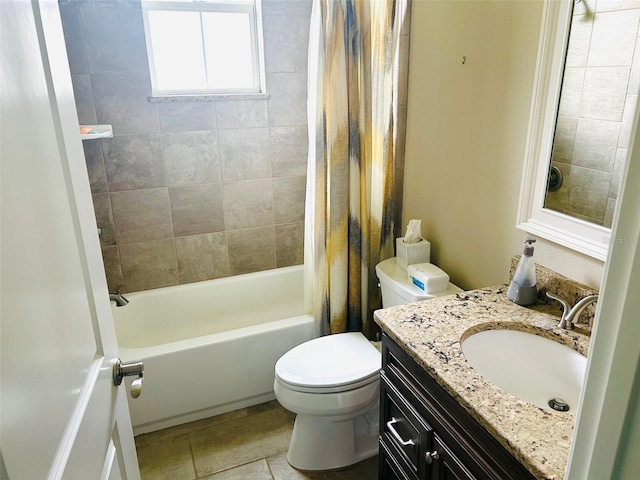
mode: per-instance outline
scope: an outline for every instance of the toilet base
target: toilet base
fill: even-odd
[[[365,413],[349,419],[314,416],[298,414],[295,421],[287,459],[288,463],[296,469],[312,471],[338,469],[349,466],[378,454],[378,437],[379,433],[378,422],[379,415],[377,401],[376,405]]]

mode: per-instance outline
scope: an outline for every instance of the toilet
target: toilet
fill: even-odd
[[[296,469],[310,471],[340,469],[374,456],[378,453],[379,385],[379,371],[381,367],[381,352],[360,331],[319,337],[298,345],[283,355],[275,365],[274,393],[280,404],[288,410],[297,414],[287,456],[288,463]],[[408,281],[407,272],[399,267],[394,256],[376,265],[376,272],[380,282],[384,308],[434,297],[448,295],[462,290],[449,283],[447,290],[426,295]]]

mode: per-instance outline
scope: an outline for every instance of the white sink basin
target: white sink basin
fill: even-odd
[[[500,329],[482,331],[471,335],[462,341],[461,346],[467,362],[487,380],[502,389],[521,399],[550,410],[549,402],[554,399],[559,399],[568,405],[568,411],[575,413],[586,370],[586,357],[568,347],[549,339],[530,333],[515,330]],[[556,410],[565,409],[561,404]]]

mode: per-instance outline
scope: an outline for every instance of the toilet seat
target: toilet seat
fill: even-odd
[[[353,332],[326,336],[314,339],[301,344],[284,354],[275,365],[275,378],[283,387],[294,391],[312,393],[323,393],[342,392],[362,387],[378,380],[381,367],[381,354],[360,332]]]
[[[292,391],[304,393],[319,394],[339,393],[346,392],[366,386],[379,380],[379,371],[366,378],[356,382],[347,384],[338,385],[336,386],[314,387],[290,384],[282,380],[276,373],[275,381],[283,387]]]

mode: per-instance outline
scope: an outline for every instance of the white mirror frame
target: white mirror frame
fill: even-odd
[[[606,259],[611,236],[610,229],[544,207],[548,175],[551,157],[559,101],[572,14],[572,0],[547,0],[544,4],[541,30],[529,123],[529,130],[527,140],[516,227],[527,232],[541,237],[600,260]]]

